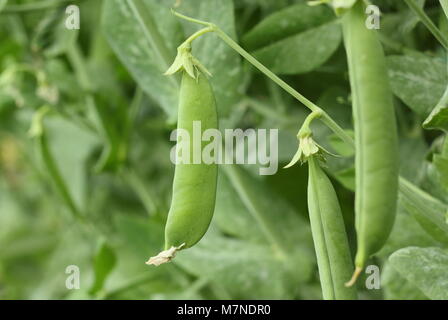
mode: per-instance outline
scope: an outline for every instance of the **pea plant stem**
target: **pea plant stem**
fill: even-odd
[[[448,0],[439,0],[440,3],[447,18],[448,18]]]
[[[215,24],[192,18],[181,14],[173,10],[173,13],[177,16],[191,22],[206,26],[214,32],[230,47],[238,53],[250,63],[287,92],[313,112],[321,112],[321,121],[326,125],[345,142],[354,148],[354,141],[326,112],[302,95],[279,77],[271,71],[238,44]]]
[[[355,146],[354,139],[343,130],[326,112],[306,98],[285,82],[272,72],[240,46],[217,26],[212,23],[203,21],[183,15],[173,10],[172,9],[173,14],[185,20],[208,27],[214,32],[227,44],[279,86],[313,112],[320,112],[320,120],[326,125],[340,138],[345,142],[353,149],[355,150]],[[423,17],[422,21],[426,21],[433,25],[433,31],[437,30],[441,36],[442,41],[445,41],[446,46],[448,49],[448,42],[423,11],[411,0],[404,0],[410,5],[411,9],[416,8],[415,13],[419,12],[418,16]],[[400,176],[400,186],[405,183],[405,179]],[[270,238],[274,239],[276,236]],[[277,241],[273,241],[275,244]]]
[[[207,32],[211,32],[215,31],[212,29],[214,28],[208,27],[201,29],[196,32],[190,36],[187,40],[185,40],[184,44],[189,44],[197,38],[198,38],[204,34],[209,33]]]
[[[420,6],[413,0],[404,0],[411,10],[418,16],[421,21],[428,29],[439,42],[447,49],[448,49],[448,39],[436,26]],[[444,5],[444,9],[446,9],[445,7]]]

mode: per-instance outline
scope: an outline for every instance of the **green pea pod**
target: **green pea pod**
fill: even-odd
[[[363,1],[358,0],[356,4],[342,17],[344,39],[348,60],[350,80],[352,90],[355,131],[356,155],[356,211],[357,253],[355,261],[356,270],[352,280],[346,285],[352,285],[364,267],[368,258],[382,248],[388,238],[393,226],[395,218],[398,187],[398,142],[395,116],[391,91],[389,87],[385,56],[376,31],[367,29],[365,25],[366,15]]]
[[[197,80],[184,71],[181,85],[178,115],[178,130],[182,129],[189,133],[190,141],[190,160],[188,164],[182,163],[176,165],[173,186],[173,192],[171,205],[165,229],[165,250],[157,256],[150,259],[147,263],[157,265],[170,261],[178,250],[188,248],[197,243],[206,233],[212,218],[215,206],[217,178],[217,163],[208,164],[202,163],[193,165],[193,152],[199,152],[194,146],[193,137],[193,123],[197,121],[201,126],[201,138],[203,132],[208,129],[216,129],[218,125],[215,97],[211,86],[207,78],[198,70]],[[201,151],[208,142],[202,142]]]
[[[336,193],[331,182],[320,166],[317,159],[313,156],[308,159],[309,167],[308,196],[308,205],[314,244],[318,263],[320,279],[322,287],[323,298],[327,300],[352,300],[357,299],[356,291],[354,287],[345,287],[346,280],[350,277],[353,266],[347,237],[341,210]]]

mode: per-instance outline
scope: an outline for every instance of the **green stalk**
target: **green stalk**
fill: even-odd
[[[177,16],[188,21],[203,25],[209,27],[214,32],[228,45],[259,70],[287,92],[313,112],[321,112],[322,114],[321,121],[326,125],[345,142],[354,148],[354,141],[326,112],[302,95],[276,75],[250,54],[240,46],[236,42],[217,26],[212,23],[203,21],[186,16],[176,12],[173,9],[173,13]]]
[[[84,218],[74,201],[67,187],[49,147],[46,133],[43,124],[43,119],[46,113],[48,113],[50,109],[47,107],[43,107],[35,114],[30,131],[30,135],[36,138],[39,151],[50,176],[54,183],[54,187],[59,194],[73,216],[73,217],[79,221],[84,222]]]
[[[436,26],[424,11],[423,9],[418,6],[414,0],[404,0],[406,3],[415,14],[419,17],[421,21],[428,29],[439,42],[447,49],[448,49],[448,39]]]

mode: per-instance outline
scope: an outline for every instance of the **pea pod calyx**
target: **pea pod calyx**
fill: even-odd
[[[198,79],[200,71],[201,72],[211,77],[211,73],[199,62],[199,60],[194,57],[191,52],[192,51],[190,43],[184,43],[178,47],[177,51],[177,55],[173,63],[163,75],[170,75],[174,74],[183,70],[190,76],[195,79]]]

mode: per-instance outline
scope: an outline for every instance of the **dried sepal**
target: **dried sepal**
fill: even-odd
[[[177,247],[172,246],[171,248],[170,248],[161,252],[156,256],[150,257],[146,264],[151,265],[159,266],[159,265],[170,262],[175,256],[178,251],[181,250],[185,243],[184,243]]]

